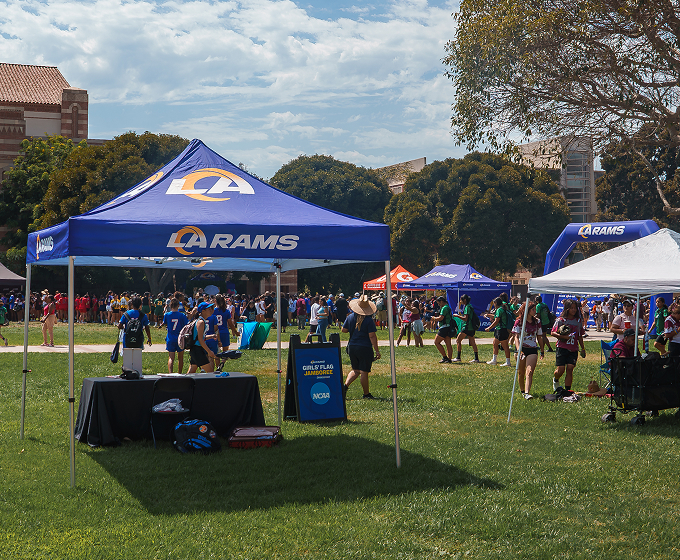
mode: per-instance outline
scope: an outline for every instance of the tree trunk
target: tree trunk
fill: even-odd
[[[153,297],[162,292],[169,283],[173,276],[174,270],[170,269],[150,268],[145,268],[145,273],[150,286],[150,292]]]
[[[680,208],[673,208],[663,194],[663,184],[655,169],[649,160],[640,150],[633,146],[633,151],[641,158],[645,165],[653,175],[657,191],[662,201],[665,214],[674,215],[680,214]]]

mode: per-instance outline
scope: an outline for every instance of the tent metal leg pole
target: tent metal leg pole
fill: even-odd
[[[391,269],[389,260],[385,261],[387,306],[390,357],[391,385],[389,386],[392,390],[393,408],[394,419],[395,441],[396,465],[398,469],[401,465],[398,416],[397,395],[396,369],[395,358],[394,333],[394,323],[392,301],[391,284],[390,273]]]
[[[71,488],[75,487],[75,466],[74,411],[75,398],[74,397],[74,294],[74,264],[75,258],[70,255],[68,269],[68,326],[69,348],[69,422],[70,448],[70,478]]]
[[[27,359],[28,347],[28,336],[30,316],[30,298],[31,276],[31,264],[26,264],[26,283],[24,309],[24,332],[22,380],[21,416],[20,419],[20,439],[24,440],[25,405],[26,401],[28,363]]]
[[[637,294],[636,304],[635,325],[635,340],[634,357],[638,357],[638,339],[639,335],[638,331],[638,327],[640,319],[640,294]]]
[[[521,348],[525,333],[526,327],[526,322],[528,313],[528,309],[529,293],[527,293],[524,306],[524,312],[522,322],[522,327],[520,337],[518,344],[518,352],[516,360],[516,368],[514,373],[512,393],[511,395],[509,411],[507,422],[510,422],[511,415],[513,402],[518,374],[520,360],[521,354]]]
[[[283,311],[280,304],[281,300],[281,266],[279,262],[275,263],[276,269],[276,293],[277,325],[277,377],[278,399],[278,426],[282,426],[281,390],[281,335],[282,313],[287,313],[287,308]]]

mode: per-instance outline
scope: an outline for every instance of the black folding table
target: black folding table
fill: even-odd
[[[119,444],[124,437],[134,440],[151,439],[150,413],[153,384],[159,376],[147,376],[138,380],[125,380],[118,378],[87,378],[83,380],[75,431],[75,438],[94,447]],[[235,426],[261,426],[265,423],[258,382],[255,376],[242,373],[230,373],[228,377],[219,377],[215,374],[194,374],[195,388],[191,417],[208,421],[213,425],[220,436],[227,437]]]

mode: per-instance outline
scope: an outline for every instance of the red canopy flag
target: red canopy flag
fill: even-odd
[[[399,265],[390,272],[390,281],[392,290],[396,290],[396,284],[400,282],[410,282],[418,279],[419,278],[413,275],[400,265]],[[363,283],[363,290],[384,290],[386,287],[386,276],[384,275],[380,277]]]

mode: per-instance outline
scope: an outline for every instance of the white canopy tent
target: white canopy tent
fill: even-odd
[[[598,254],[579,262],[541,277],[530,279],[528,289],[529,294],[536,293],[589,295],[614,293],[636,298],[639,304],[640,298],[662,293],[680,292],[680,234],[666,228],[642,238]],[[520,340],[524,339],[526,316],[529,307],[525,307]],[[511,413],[518,367],[517,363],[508,419]],[[636,305],[636,324],[639,324],[639,305]],[[637,343],[634,350],[637,354]]]

